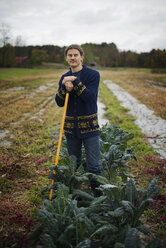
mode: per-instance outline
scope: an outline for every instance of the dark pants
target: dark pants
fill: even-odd
[[[82,160],[82,144],[84,145],[86,157],[86,164],[87,170],[91,173],[98,175],[101,175],[101,167],[99,161],[100,155],[100,151],[99,136],[93,136],[95,137],[91,137],[84,139],[79,139],[76,137],[67,137],[67,147],[69,155],[75,155],[77,159],[77,166],[78,168],[81,164]],[[95,196],[98,197],[102,195],[102,193],[101,191],[96,189],[99,185],[99,183],[94,179],[93,178],[90,182],[92,190],[93,190]]]
[[[86,157],[86,162],[87,170],[92,173],[97,175],[101,175],[101,169],[99,161],[100,153],[100,147],[99,140],[99,136],[90,137],[85,139],[79,139],[75,136],[73,137],[67,137],[67,147],[69,155],[75,155],[77,159],[77,166],[80,166],[82,161],[82,145],[84,145]]]

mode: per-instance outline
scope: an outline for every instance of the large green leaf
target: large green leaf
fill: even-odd
[[[98,236],[103,236],[109,233],[111,236],[111,232],[112,233],[118,232],[118,228],[115,226],[111,224],[107,224],[109,225],[105,225],[96,230],[91,236],[90,238],[92,238],[92,237],[97,235]]]
[[[101,197],[94,198],[92,202],[91,201],[91,206],[94,206],[99,205],[105,200],[106,200],[107,197],[105,196],[99,196]]]
[[[160,186],[156,186],[153,190],[149,195],[149,198],[155,199],[157,195],[158,195],[162,188]]]
[[[136,190],[135,181],[133,179],[129,179],[131,180],[127,181],[125,189],[126,196],[128,201],[130,201],[132,203],[136,200],[138,199],[137,188]]]
[[[149,197],[149,193],[150,195],[153,191],[154,187],[158,180],[157,178],[154,178],[149,184],[147,188],[146,187],[146,191],[145,189],[144,191],[141,198],[140,197],[140,202],[141,202],[147,197]]]
[[[69,188],[63,184],[59,185],[58,184],[58,188],[56,193],[57,197],[57,203],[58,209],[55,211],[58,211],[58,213],[63,213],[65,207],[67,202],[69,201]]]
[[[125,213],[125,212],[123,207],[121,207],[117,208],[117,209],[113,211],[109,211],[108,214],[113,217],[116,218],[118,218],[126,214]]]
[[[83,199],[90,200],[90,201],[94,200],[94,196],[93,196],[90,194],[81,190],[75,190],[72,195],[74,196],[72,197],[79,197]]]
[[[113,248],[125,248],[125,245],[121,243],[118,242],[114,244],[116,245],[113,246]]]
[[[49,212],[45,209],[42,209],[38,211],[38,216],[42,224],[46,226],[51,228],[52,227],[56,224],[56,220],[54,218],[53,214]]]
[[[146,235],[149,234],[150,231],[149,228],[143,225],[137,227],[138,230]]]
[[[92,220],[86,216],[84,218],[84,222],[86,226],[89,236],[90,235],[94,232],[95,228],[95,226]]]
[[[90,248],[91,246],[91,240],[87,239],[83,240],[85,241],[82,241],[78,244],[77,244],[76,248]]]
[[[153,239],[145,248],[159,248],[163,247],[164,248],[164,245],[162,241],[157,238]]]
[[[70,166],[69,166],[72,174],[74,174],[74,173],[76,170],[77,166],[77,162],[76,157],[72,155],[72,156],[69,157],[70,162]]]
[[[122,200],[122,202],[121,203],[125,211],[128,212],[133,216],[134,212],[133,214],[133,209],[134,207],[131,202]]]
[[[138,238],[138,229],[134,228],[132,228],[128,231],[125,241],[125,248],[135,248],[137,244]]]
[[[48,210],[46,211],[52,212],[56,209],[54,209],[54,204],[53,206],[52,201],[48,200],[44,200],[43,205],[44,203],[44,207]]]
[[[44,247],[45,248],[56,248],[56,246],[53,241],[50,235],[49,234],[45,234],[41,236],[41,240],[42,244]]]

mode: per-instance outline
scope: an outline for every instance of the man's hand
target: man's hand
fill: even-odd
[[[68,82],[64,82],[66,83],[64,84],[67,91],[70,92],[73,90],[74,86],[72,82],[70,81],[66,81]]]
[[[77,78],[74,76],[67,76],[66,78],[65,76],[62,82],[63,85],[65,85],[66,90],[70,92],[73,90],[74,86],[72,82]]]
[[[62,84],[65,84],[65,82],[70,81],[71,81],[71,82],[75,80],[77,78],[74,76],[67,76],[66,78],[65,76],[62,82]]]

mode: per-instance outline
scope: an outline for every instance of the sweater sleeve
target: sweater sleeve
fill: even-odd
[[[59,82],[59,86],[58,91],[55,97],[55,100],[57,104],[59,107],[63,107],[64,105],[65,100],[66,90],[65,86],[63,85],[62,84],[63,77],[62,76]]]
[[[82,97],[80,98],[84,101],[89,101],[96,98],[98,94],[99,83],[100,81],[100,76],[99,72],[95,71],[92,71],[88,77],[87,76],[86,83],[84,84],[77,78],[73,81],[74,87],[75,93],[76,91],[77,96]]]

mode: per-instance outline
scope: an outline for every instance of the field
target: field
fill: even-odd
[[[112,70],[108,71],[108,70],[101,71],[101,76],[105,79],[110,79],[114,82],[118,84],[133,96],[138,99],[141,103],[145,104],[149,109],[153,110],[156,115],[162,117],[160,118],[166,119],[166,74],[161,74],[153,73],[152,74],[150,69],[114,69],[116,70]]]
[[[50,181],[48,180],[49,166],[53,164],[55,157],[58,133],[60,125],[62,113],[62,109],[57,107],[54,100],[58,85],[58,80],[65,69],[44,68],[32,69],[0,69],[0,114],[1,118],[0,123],[0,143],[1,147],[0,160],[0,203],[0,219],[1,223],[0,238],[3,242],[3,247],[24,247],[27,241],[27,236],[34,228],[37,224],[37,211],[41,206],[44,197],[41,193],[42,188],[50,185]],[[110,98],[111,94],[102,83],[102,79],[110,79],[118,84],[125,89],[142,103],[146,104],[150,109],[154,110],[155,114],[166,120],[166,74],[151,73],[148,69],[120,69],[99,69],[101,74],[100,99],[107,106],[106,115],[111,124],[116,124],[128,131],[133,131],[134,137],[130,145],[134,145],[138,161],[130,161],[133,168],[133,173],[138,180],[138,183],[142,183],[146,186],[150,180],[156,176],[160,178],[159,183],[163,188],[160,199],[158,199],[158,206],[147,211],[145,218],[148,225],[152,225],[153,230],[152,235],[164,239],[164,235],[166,228],[165,211],[163,203],[166,181],[166,174],[161,173],[161,165],[164,168],[165,161],[159,158],[151,147],[147,143],[145,138],[133,123],[134,118],[127,114],[126,110],[122,108],[113,96]],[[147,168],[152,172],[158,169],[158,173],[144,173]],[[14,91],[10,89],[14,87]]]

